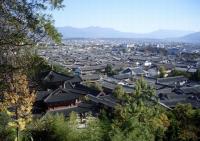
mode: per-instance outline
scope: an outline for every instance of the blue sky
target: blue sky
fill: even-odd
[[[93,26],[108,27],[116,29],[121,31],[130,32],[142,33],[149,32],[160,29],[174,29],[179,30],[200,31],[200,0],[64,0],[65,8],[61,10],[53,12],[53,17],[55,20],[55,26],[60,27],[64,26],[83,27]]]

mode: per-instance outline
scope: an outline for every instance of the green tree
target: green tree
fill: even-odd
[[[118,138],[129,141],[130,140],[161,140],[164,135],[164,133],[169,125],[169,121],[167,116],[162,109],[158,104],[155,95],[155,90],[149,86],[147,84],[143,79],[138,80],[136,84],[134,93],[131,95],[126,96],[124,100],[123,98],[123,103],[117,106],[116,106],[113,125],[112,125],[114,130],[111,132],[113,132],[111,138],[115,138],[117,133],[115,129],[117,129],[117,132],[123,132],[118,136],[117,134],[117,138]]]
[[[2,46],[6,45],[13,46],[19,46],[30,45],[30,43],[36,43],[45,37],[49,37],[52,39],[56,39],[54,40],[60,42],[60,36],[52,24],[52,20],[51,17],[43,12],[41,11],[45,11],[51,9],[51,10],[63,7],[62,2],[64,0],[48,0],[44,1],[40,0],[35,1],[21,0],[2,0],[0,6],[0,13],[1,17],[0,18],[1,24],[0,45]]]
[[[165,138],[166,141],[168,140],[181,141],[196,141],[200,138],[199,134],[200,130],[199,125],[200,127],[199,117],[200,119],[200,110],[198,109],[193,109],[191,105],[189,104],[177,104],[173,111],[169,113],[170,121],[171,123],[166,133]]]
[[[191,76],[191,74],[190,73],[178,70],[172,70],[170,74],[172,76],[184,76],[188,78],[192,77]]]
[[[125,96],[125,92],[122,86],[123,85],[117,85],[113,91],[113,95],[118,99],[122,99],[120,100],[124,99]]]
[[[27,130],[32,134],[32,138],[35,140],[52,141],[104,141],[108,140],[108,131],[109,124],[105,121],[93,117],[89,115],[87,118],[86,127],[84,128],[79,128],[80,125],[79,120],[76,113],[72,112],[68,118],[66,118],[61,114],[57,114],[53,115],[49,114],[47,115],[43,118],[34,120],[29,126]]]
[[[95,90],[99,91],[103,91],[102,85],[98,82],[90,82],[86,81],[85,84],[89,87]]]
[[[161,78],[165,77],[166,73],[165,67],[163,66],[162,65],[159,69],[160,75],[159,77]]]
[[[4,112],[0,112],[0,141],[6,140],[7,141],[13,141],[15,138],[15,130],[12,129],[14,128],[9,127],[9,123],[11,120],[10,116],[6,113]]]
[[[105,72],[108,76],[112,76],[117,74],[117,73],[114,69],[113,71],[113,66],[111,64],[107,64],[106,69],[105,67]]]
[[[74,141],[78,140],[80,134],[78,129],[77,128],[77,121],[76,123],[77,118],[73,112],[68,119],[66,118],[61,114],[57,114],[53,115],[49,114],[45,115],[43,118],[39,119],[35,119],[27,128],[28,132],[31,133],[33,140],[52,141],[65,141],[69,140],[70,141]]]
[[[108,64],[105,69],[106,74],[107,73],[110,73],[112,70],[112,65],[110,64]]]
[[[52,64],[52,70],[56,71],[57,72],[62,73],[66,75],[72,76],[73,75],[71,71],[63,66],[62,66],[58,64]]]
[[[33,80],[37,80],[40,78],[38,78],[40,73],[43,72],[52,70],[51,69],[51,67],[45,59],[36,55],[30,55],[26,69],[25,67],[24,70],[28,77]]]
[[[20,64],[15,62],[21,54],[23,54],[25,48],[31,47],[37,44],[42,41],[54,41],[58,44],[61,40],[61,36],[53,25],[53,21],[50,14],[46,14],[50,12],[50,10],[62,8],[63,7],[62,2],[64,0],[32,0],[1,0],[0,7],[0,44],[0,53],[1,63],[6,64],[10,64],[15,66]],[[22,65],[26,67],[26,64]],[[24,61],[23,58],[21,61]]]

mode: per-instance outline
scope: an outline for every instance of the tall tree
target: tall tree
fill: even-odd
[[[200,110],[198,109],[193,109],[191,105],[189,104],[177,104],[173,111],[169,113],[171,123],[166,133],[165,138],[166,141],[170,140],[179,141],[196,141],[200,139],[200,134],[199,136],[200,130],[200,120],[199,122],[200,116]]]
[[[165,131],[169,125],[169,121],[167,116],[166,115],[162,110],[162,109],[158,104],[156,100],[155,94],[155,90],[149,86],[147,84],[143,79],[139,79],[136,84],[134,93],[125,97],[125,100],[123,96],[123,103],[117,106],[115,112],[113,127],[113,129],[111,135],[112,138],[117,138],[120,140],[125,140],[129,141],[134,140],[158,140],[162,138],[164,134]]]
[[[28,85],[28,81],[27,80],[26,75],[23,74],[19,72],[16,72],[12,74],[12,76],[8,79],[8,86],[7,90],[3,93],[3,102],[1,102],[0,109],[2,112],[6,112],[7,113],[12,117],[12,121],[8,124],[11,126],[15,128],[16,128],[17,134],[17,140],[19,137],[19,133],[20,131],[25,129],[26,124],[31,121],[32,117],[32,107],[34,100],[35,96],[34,91],[30,92]]]

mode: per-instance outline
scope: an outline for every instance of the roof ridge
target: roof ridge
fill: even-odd
[[[48,95],[44,100],[45,103],[52,95],[53,95],[59,91],[63,89],[59,88],[55,90]]]

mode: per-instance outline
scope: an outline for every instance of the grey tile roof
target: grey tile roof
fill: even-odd
[[[185,94],[198,94],[200,97],[200,85],[196,86],[188,87],[183,87],[179,89]]]
[[[50,71],[43,80],[45,82],[61,82],[62,81],[63,82],[71,79],[74,77],[63,75],[65,74],[58,73],[54,71]]]
[[[82,91],[78,90],[70,89],[63,89],[59,88],[57,89],[50,94],[49,95],[44,101],[46,103],[51,103],[62,102],[69,101],[77,99],[82,95],[86,95],[86,93]]]
[[[88,66],[80,67],[81,71],[89,71],[98,70],[105,69],[106,66],[104,65],[97,65],[95,66]]]
[[[114,77],[114,78],[119,80],[131,78],[133,76],[129,74],[119,74],[117,75],[112,76]]]
[[[37,91],[36,94],[36,100],[34,101],[42,101],[53,91]]]
[[[128,68],[124,70],[121,72],[122,74],[131,73],[133,75],[143,75],[148,73],[148,72],[144,70],[140,67],[137,67],[133,68]]]
[[[164,88],[156,91],[161,103],[163,103],[168,106],[170,107],[174,107],[177,105],[175,104],[181,103],[183,104],[190,103],[193,107],[198,108],[200,107],[200,102],[199,98],[194,96],[192,92],[193,92],[192,88],[184,88],[180,88],[180,90],[182,89],[182,92],[177,93],[177,89],[175,92],[174,90],[176,89],[168,88]],[[195,92],[197,92],[196,89]],[[199,87],[198,88],[199,90]]]
[[[182,76],[178,76],[174,77],[170,77],[162,78],[157,78],[157,83],[159,84],[170,85],[175,86],[175,83],[180,82],[187,81],[188,79],[186,77]]]
[[[95,96],[99,95],[100,92],[101,94],[101,91],[96,90],[89,87],[85,85],[81,84],[77,84],[74,88],[75,89],[83,91],[88,94],[94,95]]]
[[[96,103],[102,104],[106,106],[114,108],[116,106],[116,102],[114,101],[110,101],[112,100],[104,97],[96,97],[92,95],[87,95],[88,98],[92,101]]]
[[[82,80],[86,81],[87,80],[99,80],[100,79],[100,75],[98,74],[91,74],[87,75],[83,75],[81,76]]]
[[[101,81],[101,84],[103,88],[108,88],[106,89],[114,90],[118,84],[106,81]],[[123,86],[125,92],[128,93],[132,93],[134,90],[134,88],[126,86]]]
[[[170,70],[176,67],[175,66],[174,64],[166,63],[168,64],[162,63],[159,63],[155,64],[159,69],[162,65],[165,69]]]
[[[98,97],[103,100],[110,101],[116,103],[120,101],[114,97],[114,96],[110,94],[108,95]]]

